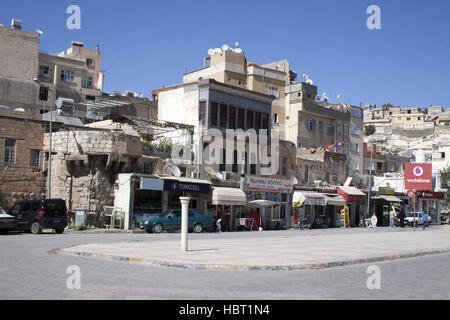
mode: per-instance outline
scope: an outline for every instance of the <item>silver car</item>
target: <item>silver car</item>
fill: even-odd
[[[7,214],[5,210],[0,206],[0,234],[6,234],[10,231],[16,230],[17,226],[17,219],[13,216]]]

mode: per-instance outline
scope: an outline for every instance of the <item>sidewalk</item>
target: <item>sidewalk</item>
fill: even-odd
[[[292,230],[262,233],[250,232],[235,238],[230,234],[206,234],[190,236],[188,252],[181,252],[179,235],[173,235],[173,240],[158,240],[158,235],[148,235],[152,239],[138,242],[131,242],[81,245],[60,249],[56,253],[138,264],[189,269],[250,270],[287,270],[320,269],[353,264],[368,263],[450,252],[450,228],[443,226],[423,230],[369,229],[361,229],[357,232],[342,230],[333,233],[300,231]]]

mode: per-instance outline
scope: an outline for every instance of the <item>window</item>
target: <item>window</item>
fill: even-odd
[[[278,118],[278,113],[273,113],[273,123],[278,123],[279,119]]]
[[[279,89],[276,87],[269,86],[269,94],[275,96],[277,99],[279,96]]]
[[[92,88],[93,85],[92,78],[91,76],[83,76],[82,83],[82,87],[87,88]]]
[[[70,82],[74,82],[74,72],[72,71],[62,69],[61,72],[60,77],[62,81]]]
[[[15,164],[15,158],[16,144],[16,140],[10,139],[6,139],[5,142],[5,146],[4,163],[7,164]]]
[[[342,136],[342,125],[340,124],[336,124],[336,131],[338,136]]]
[[[359,135],[360,133],[359,128],[357,126],[351,125],[350,128],[350,133],[353,135]]]
[[[145,174],[152,174],[153,170],[153,166],[152,162],[150,162],[146,161],[145,163],[144,161],[142,173]]]
[[[89,67],[94,67],[94,60],[89,58],[87,59],[86,60],[86,65]]]
[[[255,129],[258,133],[261,127],[261,113],[259,112],[255,112]]]
[[[245,110],[239,108],[238,111],[237,124],[237,128],[240,129],[245,129]]]
[[[269,115],[267,113],[263,113],[262,116],[262,129],[264,129],[268,130],[269,128],[268,123],[269,125],[269,118],[268,120]]]
[[[226,171],[226,150],[224,149],[222,149],[222,158],[221,156],[219,167],[219,171]]]
[[[410,121],[412,119],[409,117],[407,117],[407,121]]]
[[[49,78],[50,74],[49,73],[49,67],[45,66],[40,66],[39,69],[38,76],[41,77],[45,78]]]
[[[322,135],[324,131],[323,125],[323,122],[321,121],[319,121],[319,131]]]
[[[232,172],[233,172],[237,173],[238,171],[238,154],[237,150],[234,150],[233,161],[232,168]]]
[[[307,119],[306,124],[306,129],[309,131],[315,131],[315,129],[316,121],[311,119]]]
[[[43,86],[41,86],[39,90],[39,100],[44,101],[48,101],[48,93],[49,89],[47,87]]]
[[[227,105],[223,104],[220,104],[220,127],[225,128],[227,128],[228,112],[228,110]]]
[[[359,144],[355,143],[351,143],[350,146],[350,150],[353,152],[359,152]]]
[[[86,95],[86,100],[95,101],[95,96]]]
[[[250,110],[247,110],[247,116],[246,129],[254,128],[254,112]]]
[[[441,159],[445,159],[445,152],[441,152]]]
[[[421,117],[418,117],[418,121],[421,121]]]
[[[379,171],[381,171],[383,168],[383,163],[381,162],[377,162],[377,166],[376,170]]]
[[[333,124],[329,124],[328,127],[328,135],[334,135],[334,128]]]
[[[350,111],[351,117],[354,118],[361,118],[361,110],[359,109],[353,109],[353,107]]]
[[[211,102],[210,115],[210,125],[213,126],[217,126],[218,124],[217,120],[218,116],[218,104],[213,102]]]
[[[30,166],[33,167],[39,167],[40,163],[40,150],[30,150]]]
[[[236,129],[236,108],[234,107],[230,107],[229,112],[229,128],[232,129]]]

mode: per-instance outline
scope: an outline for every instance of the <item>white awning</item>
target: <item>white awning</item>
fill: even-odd
[[[397,197],[389,195],[381,195],[373,198],[374,199],[383,199],[389,202],[403,202],[402,200]]]
[[[327,200],[326,196],[325,195],[321,193],[311,192],[303,192],[295,191],[293,197],[293,203],[299,203],[300,205],[304,203],[307,205],[311,205],[326,206]]]
[[[212,187],[212,205],[247,205],[247,201],[246,194],[240,189],[235,188],[219,187]]]
[[[346,205],[346,201],[345,200],[342,196],[338,195],[326,195],[327,201],[327,205],[344,206]]]

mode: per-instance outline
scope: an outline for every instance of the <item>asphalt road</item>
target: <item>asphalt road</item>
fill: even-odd
[[[367,289],[367,279],[371,276],[367,272],[368,265],[359,265],[320,270],[290,271],[238,271],[186,270],[136,265],[85,258],[51,254],[48,250],[80,244],[129,241],[153,241],[168,240],[179,241],[179,234],[89,234],[67,233],[62,235],[52,234],[33,235],[29,234],[11,234],[0,237],[0,299],[167,299],[171,300],[188,299],[200,300],[209,299],[229,299],[233,300],[246,299],[385,299],[450,299],[450,254],[446,254],[413,258],[377,263],[381,272],[380,282],[381,288],[371,290]],[[79,266],[81,273],[81,289],[69,290],[66,284],[68,277],[67,268],[72,265]],[[246,233],[214,234],[190,234],[192,238],[200,237],[214,240],[216,236],[246,238]],[[257,236],[274,236],[274,233],[264,232]],[[319,232],[304,232],[305,236],[313,236]],[[279,236],[284,236],[288,231],[279,231]],[[324,232],[340,232],[329,230]]]

